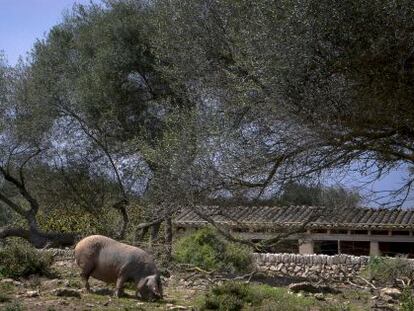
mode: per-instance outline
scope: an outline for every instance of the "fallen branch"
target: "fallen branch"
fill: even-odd
[[[354,287],[361,289],[368,289],[368,288],[354,283],[352,282],[348,279],[347,278],[346,283],[347,283]]]
[[[375,289],[377,289],[376,286],[364,278],[360,276],[355,276],[358,278],[362,280],[363,281],[372,288]]]
[[[255,273],[256,275],[257,270],[255,270],[247,274],[240,276],[234,277],[233,280],[244,280],[245,278],[249,278],[246,281],[246,283],[249,283],[254,275]]]
[[[403,288],[410,287],[411,283],[412,280],[410,278],[406,277],[401,277],[403,278],[398,278],[395,280],[402,283]]]
[[[190,267],[185,270],[190,271],[195,271],[193,270],[200,272],[204,274],[211,275],[216,272],[218,271],[216,270],[208,271],[196,266],[192,266],[194,267]]]

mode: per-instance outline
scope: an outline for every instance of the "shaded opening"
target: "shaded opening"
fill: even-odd
[[[386,230],[374,230],[370,232],[372,233],[370,234],[375,235],[388,235],[388,231]]]
[[[282,240],[282,241],[275,245],[267,247],[265,251],[267,252],[274,253],[299,253],[299,245],[298,240]]]
[[[351,230],[351,234],[355,234],[366,235],[368,234],[368,230]]]
[[[338,242],[336,241],[315,241],[314,244],[314,250],[315,254],[321,254],[330,255],[334,255],[338,253]]]
[[[380,242],[379,245],[380,250],[382,255],[385,256],[389,256],[393,257],[401,255],[406,256],[410,258],[414,258],[414,243],[406,242]]]
[[[410,231],[392,231],[392,235],[401,235],[408,236],[410,235]]]
[[[359,256],[367,256],[369,255],[370,247],[370,242],[366,241],[340,241],[340,253],[345,254]]]

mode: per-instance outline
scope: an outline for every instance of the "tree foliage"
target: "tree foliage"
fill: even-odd
[[[171,219],[181,206],[192,206],[202,200],[224,197],[246,197],[260,200],[273,195],[288,203],[356,206],[359,197],[340,188],[326,189],[300,186],[311,180],[314,185],[324,173],[334,169],[348,169],[357,162],[361,173],[376,173],[375,178],[400,165],[412,167],[414,156],[412,89],[413,78],[412,67],[414,5],[409,1],[323,1],[310,0],[256,1],[204,0],[164,0],[146,1],[108,0],[98,4],[77,5],[33,47],[30,60],[11,68],[0,56],[0,168],[3,179],[0,201],[24,219],[32,230],[39,231],[37,220],[39,209],[44,216],[72,206],[96,216],[109,207],[119,212],[116,236],[122,238],[128,233],[132,205],[145,223],[132,226],[143,233],[151,226],[155,236],[161,222],[167,223],[167,240],[171,240]],[[409,170],[404,186],[394,194],[408,194],[414,179]]]

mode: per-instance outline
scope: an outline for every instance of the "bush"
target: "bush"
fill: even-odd
[[[200,310],[216,310],[227,311],[250,310],[283,310],[300,311],[309,309],[312,306],[317,306],[317,302],[312,298],[300,297],[288,293],[287,289],[283,288],[276,288],[265,285],[255,285],[238,282],[227,282],[223,284],[212,288],[199,302],[199,306]]]
[[[112,230],[115,226],[119,216],[114,209],[110,209],[104,210],[97,216],[79,208],[75,208],[69,209],[62,208],[58,209],[51,209],[46,212],[40,211],[38,218],[39,224],[44,231],[61,232],[75,232],[84,235],[100,234],[110,236],[113,234]]]
[[[17,301],[15,301],[3,306],[5,307],[0,310],[4,311],[21,311],[25,310],[21,304]]]
[[[0,303],[8,302],[12,300],[11,299],[9,295],[5,293],[1,292],[0,293]]]
[[[405,278],[409,278],[411,279],[414,275],[414,268],[406,258],[402,257],[389,258],[385,257],[371,257],[368,264],[366,268],[361,272],[364,277],[374,280],[379,284],[385,285],[390,284],[394,284],[396,281],[396,279]]]
[[[0,275],[3,277],[8,277],[12,278],[25,277],[34,274],[44,275],[48,276],[51,275],[50,265],[52,262],[52,256],[49,254],[41,253],[27,243],[12,243],[0,249]]]
[[[207,270],[220,270],[234,273],[235,272],[245,272],[250,270],[252,266],[251,251],[248,247],[233,243],[227,241],[210,228],[203,228],[190,235],[184,237],[178,240],[174,246],[174,258],[177,262],[191,264]]]
[[[405,288],[402,293],[401,300],[400,298],[401,306],[401,311],[414,311],[414,298],[410,289],[409,288]]]

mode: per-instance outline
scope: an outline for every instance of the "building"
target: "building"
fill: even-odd
[[[414,258],[414,210],[404,209],[345,208],[341,209],[301,206],[277,207],[262,206],[254,207],[241,206],[235,207],[199,206],[192,209],[185,209],[176,217],[174,222],[176,230],[180,232],[202,227],[208,224],[207,219],[212,219],[218,224],[226,226],[230,230],[241,237],[257,241],[284,234],[284,242],[271,251],[278,252],[297,252],[303,254],[337,254],[368,255],[376,256],[381,255],[393,256],[403,254]]]

